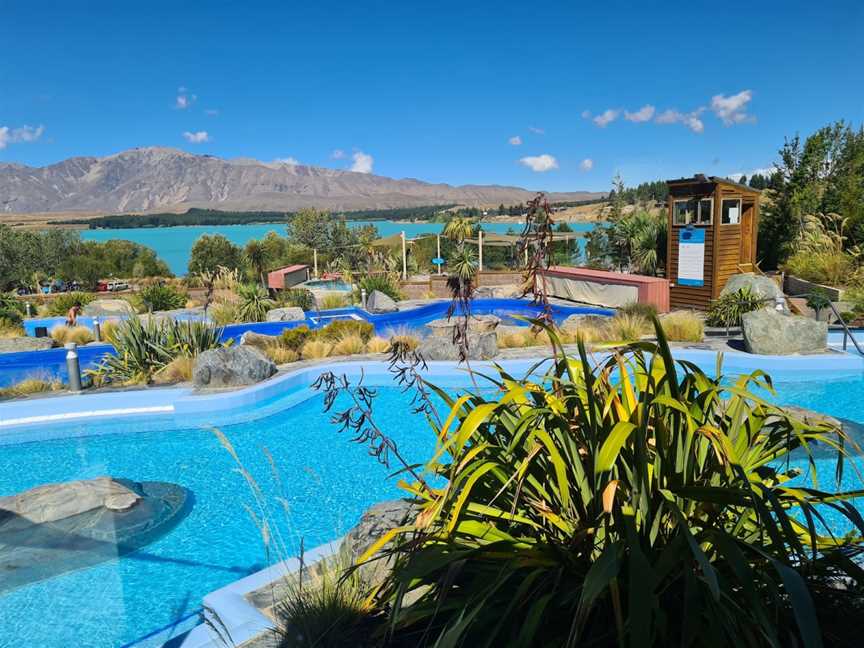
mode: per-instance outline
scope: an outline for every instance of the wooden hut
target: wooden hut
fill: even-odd
[[[670,282],[670,304],[672,308],[693,308],[705,310],[713,299],[717,298],[730,277],[737,273],[755,271],[760,191],[724,178],[699,176],[666,181],[669,189],[668,210],[667,276]]]

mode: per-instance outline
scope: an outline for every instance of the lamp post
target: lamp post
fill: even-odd
[[[70,391],[74,392],[78,392],[82,391],[82,385],[81,381],[79,357],[77,353],[77,344],[74,342],[65,343],[65,349],[67,350],[66,359],[69,387]]]

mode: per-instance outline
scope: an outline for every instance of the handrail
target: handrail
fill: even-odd
[[[843,339],[842,348],[845,352],[847,349],[847,339],[851,339],[852,342],[856,350],[860,355],[864,356],[864,350],[859,344],[851,330],[832,301],[828,301],[828,305],[837,321],[839,322],[843,329]],[[805,298],[810,294],[809,293],[805,293],[794,297]],[[784,295],[787,302],[792,305],[789,296]]]

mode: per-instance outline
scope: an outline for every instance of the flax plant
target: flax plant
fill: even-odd
[[[359,561],[393,559],[397,565],[377,595],[380,608],[390,611],[388,637],[420,646],[819,646],[831,643],[835,628],[818,622],[828,609],[854,626],[861,619],[863,573],[855,559],[860,556],[864,521],[850,502],[864,491],[822,491],[816,475],[816,451],[836,456],[836,488],[855,448],[850,436],[829,424],[805,421],[766,401],[756,390],[773,390],[770,378],[760,370],[725,382],[719,359],[715,378],[690,363],[673,360],[660,323],[654,320],[658,342],[636,342],[594,362],[580,341],[577,357],[566,357],[554,330],[546,328],[556,353],[544,376],[519,380],[501,369],[487,378],[496,395],[486,390],[455,398],[436,390],[452,409],[442,424],[428,418],[439,444],[420,478],[400,483],[421,507],[415,522],[386,533]],[[828,512],[841,517],[853,531],[840,537],[825,517]],[[793,453],[804,460],[805,473],[791,465]]]

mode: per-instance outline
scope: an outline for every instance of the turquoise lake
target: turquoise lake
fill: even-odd
[[[195,241],[203,234],[222,234],[236,244],[243,245],[250,240],[263,238],[270,230],[285,236],[285,225],[280,223],[269,224],[209,226],[186,226],[154,228],[81,230],[82,240],[103,241],[114,239],[124,239],[145,245],[155,250],[158,256],[168,264],[174,274],[179,276],[186,274],[191,249]],[[442,223],[418,223],[387,221],[349,221],[349,227],[358,227],[371,224],[377,227],[379,236],[384,237],[404,231],[408,237],[429,233],[438,233],[444,228]],[[484,231],[503,234],[512,229],[518,233],[521,229],[521,223],[499,223],[490,222],[482,224]],[[594,227],[594,223],[571,223],[570,225],[578,234],[589,231]]]

